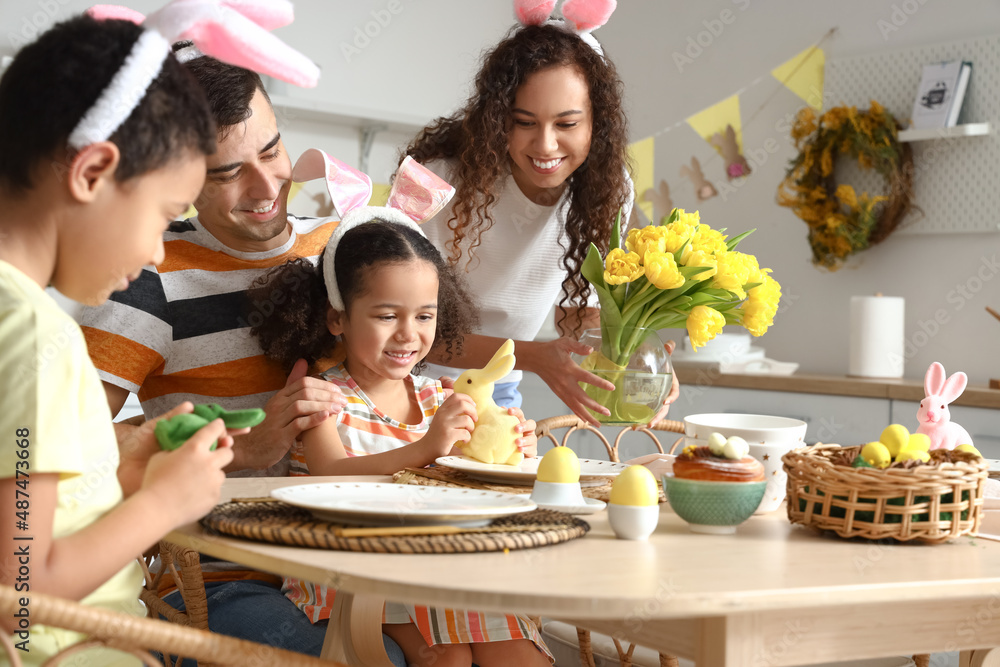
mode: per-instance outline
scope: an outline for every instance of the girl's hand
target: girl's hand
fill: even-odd
[[[535,435],[536,423],[534,420],[527,420],[521,410],[515,407],[510,407],[507,411],[509,415],[517,417],[521,422],[514,428],[521,436],[516,441],[517,449],[523,453],[525,457],[531,458],[537,456],[537,436]]]
[[[448,376],[441,376],[439,379],[446,399],[451,396],[454,392],[454,379]]]
[[[221,419],[216,419],[202,428],[178,449],[169,452],[161,451],[150,457],[139,493],[151,493],[157,500],[157,506],[173,514],[173,525],[181,525],[198,519],[206,514],[219,502],[222,485],[225,479],[224,469],[233,459],[232,437],[228,435]],[[209,449],[212,443],[218,439],[218,446],[213,452]]]
[[[451,394],[437,410],[426,435],[420,441],[426,442],[435,458],[450,454],[453,445],[458,442],[468,442],[478,417],[475,403],[472,398],[464,394]]]

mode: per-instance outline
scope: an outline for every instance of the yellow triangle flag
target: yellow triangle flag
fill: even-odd
[[[391,188],[391,184],[373,183],[372,188],[374,192],[368,206],[385,206],[388,200]]]
[[[824,73],[825,55],[822,49],[817,47],[809,47],[770,72],[775,78],[809,105],[817,110],[821,110],[823,103]]]
[[[304,184],[303,183],[292,181],[291,185],[287,199],[287,201],[291,201],[301,191]]]
[[[652,220],[654,215],[653,204],[642,199],[642,194],[654,187],[654,136],[629,144],[630,160],[632,164],[632,178],[635,190],[635,202],[648,219]]]
[[[739,99],[738,93],[687,118],[686,122],[697,134],[707,141],[716,133],[725,134],[727,125],[732,125],[738,146],[742,154],[742,132]]]

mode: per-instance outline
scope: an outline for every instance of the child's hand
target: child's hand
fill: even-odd
[[[536,423],[534,420],[527,420],[521,410],[515,407],[510,407],[507,411],[509,415],[517,417],[521,423],[514,429],[523,436],[516,440],[517,449],[522,452],[524,456],[529,458],[537,456],[537,436],[535,435]]]
[[[427,434],[422,440],[427,442],[431,447],[435,457],[449,455],[454,444],[458,442],[468,442],[478,417],[475,403],[472,398],[464,394],[451,394],[438,409],[428,430]]]
[[[451,396],[454,392],[454,379],[448,376],[442,376],[438,379],[442,386],[443,392],[446,399]]]
[[[173,451],[162,451],[149,458],[140,492],[151,493],[157,500],[158,506],[173,514],[173,525],[177,526],[200,518],[210,511],[219,501],[222,484],[226,478],[223,469],[233,460],[232,437],[228,435],[221,419],[216,419],[199,430],[180,447]],[[218,440],[218,447],[213,452],[209,449],[214,440]]]

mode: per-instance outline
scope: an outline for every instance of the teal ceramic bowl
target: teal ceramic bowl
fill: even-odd
[[[687,522],[692,532],[714,534],[733,534],[737,526],[745,521],[756,511],[764,496],[767,485],[765,481],[755,482],[730,482],[681,479],[670,475],[662,475],[664,490],[673,511]]]

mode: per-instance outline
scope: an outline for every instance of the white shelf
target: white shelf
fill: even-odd
[[[361,128],[376,125],[386,125],[388,130],[414,135],[433,119],[396,112],[380,111],[347,105],[271,94],[270,98],[280,125],[301,120]]]
[[[902,130],[898,132],[898,142],[911,142],[947,138],[981,136],[990,134],[990,124],[986,122],[965,124],[944,128],[935,128]]]

